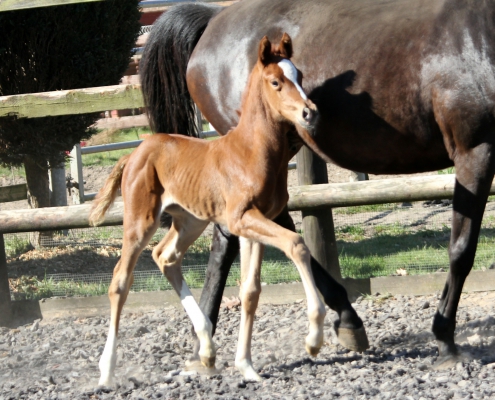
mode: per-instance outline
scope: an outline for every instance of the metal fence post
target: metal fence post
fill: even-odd
[[[61,165],[50,169],[50,188],[51,192],[50,205],[53,206],[66,206],[68,205],[67,201],[66,182],[65,168],[63,164]]]
[[[305,241],[312,255],[326,270],[333,278],[340,281],[342,277],[339,263],[337,246],[334,229],[333,217],[331,208],[308,210],[302,212],[303,220],[303,232]],[[313,153],[307,147],[303,146],[297,155],[297,166],[299,185],[323,184],[328,182],[326,163]]]
[[[71,168],[71,178],[72,176],[74,186],[71,189],[73,204],[80,204],[84,203],[84,185],[82,167],[82,162],[81,149],[79,144],[76,144],[72,150],[70,154],[71,158],[70,164]]]
[[[350,182],[362,181],[366,181],[369,180],[369,175],[366,173],[360,172],[350,171],[350,179],[349,177]]]
[[[7,264],[5,248],[4,238],[3,234],[0,234],[0,326],[7,326],[10,324],[12,316],[12,309],[8,276]]]

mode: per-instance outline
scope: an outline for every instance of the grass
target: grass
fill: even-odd
[[[5,241],[5,248],[6,256],[9,258],[15,257],[19,255],[24,253],[33,248],[29,240],[26,239],[17,235],[10,236],[8,241]]]
[[[369,212],[389,212],[395,210],[407,210],[407,207],[402,207],[397,203],[387,203],[383,204],[369,205],[360,206],[344,207],[334,208],[333,211],[336,214],[341,214],[350,215]]]
[[[54,276],[46,276],[41,281],[33,277],[25,276],[10,280],[14,300],[37,300],[55,296],[82,297],[103,295],[107,294],[112,274],[106,274],[106,276],[96,279],[82,275],[76,276],[72,279],[59,279]],[[283,282],[299,281],[299,276],[294,266],[290,263],[284,261],[263,263],[261,281],[267,284],[275,284]],[[157,271],[150,273],[137,270],[131,291],[138,292],[143,292],[165,290],[171,290],[172,288],[168,281]],[[199,268],[183,267],[183,275],[190,288],[199,288],[203,287],[205,266]],[[240,268],[238,264],[233,266],[227,281],[227,286],[238,286],[240,282]],[[90,283],[89,279],[94,279]]]
[[[451,167],[441,170],[438,171],[438,174],[455,174],[455,167]]]

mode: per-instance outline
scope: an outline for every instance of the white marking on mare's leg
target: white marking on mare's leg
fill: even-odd
[[[113,386],[114,382],[114,374],[117,356],[116,352],[117,342],[117,337],[114,325],[111,324],[108,335],[105,347],[102,355],[99,362],[100,376],[99,385],[108,387]]]
[[[278,64],[279,66],[283,71],[286,78],[293,82],[293,83],[301,95],[301,96],[304,100],[308,99],[306,95],[300,85],[298,84],[297,79],[297,70],[293,63],[286,59],[282,59]]]
[[[212,325],[208,317],[202,312],[189,289],[186,282],[183,279],[180,294],[180,298],[182,304],[193,324],[197,336],[200,342],[200,347],[199,354],[202,364],[207,367],[213,367],[215,362],[215,347],[212,338]]]

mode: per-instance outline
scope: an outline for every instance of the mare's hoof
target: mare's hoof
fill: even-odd
[[[311,355],[312,357],[316,357],[317,356],[319,352],[321,347],[316,347],[310,346],[306,344],[305,348],[306,348],[307,353]]]
[[[350,350],[357,352],[362,352],[369,348],[369,343],[366,332],[363,325],[362,327],[357,329],[343,328],[339,327],[335,330],[340,344],[344,347]]]
[[[210,357],[206,357],[202,356],[204,357],[200,357],[201,363],[204,367],[209,368],[214,368],[215,364],[215,356]]]

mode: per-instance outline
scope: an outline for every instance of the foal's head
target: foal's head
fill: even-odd
[[[278,46],[272,45],[266,35],[260,42],[259,46],[257,67],[261,75],[262,92],[275,117],[294,125],[299,135],[306,145],[322,157],[322,155],[312,137],[318,118],[318,112],[316,107],[306,95],[301,87],[302,75],[290,60],[292,56],[292,40],[288,34],[284,33]]]
[[[262,88],[263,95],[272,109],[274,114],[278,118],[307,129],[312,129],[316,121],[318,113],[315,105],[307,97],[300,85],[302,75],[290,60],[292,53],[292,41],[288,34],[284,33],[279,45],[274,47],[266,36],[260,41],[257,66],[261,74]]]

